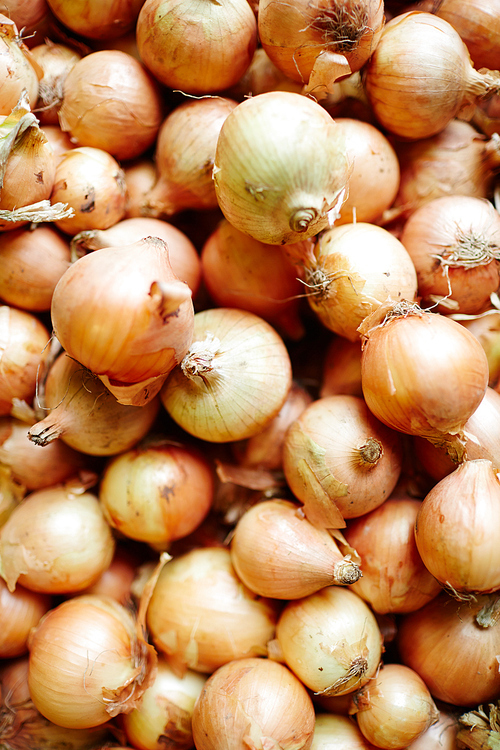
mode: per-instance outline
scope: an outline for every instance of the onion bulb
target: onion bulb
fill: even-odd
[[[30,635],[29,688],[33,703],[43,716],[61,726],[71,728],[84,728],[99,726],[118,714],[130,711],[138,705],[144,692],[154,679],[157,658],[153,648],[145,642],[138,621],[129,610],[111,598],[84,594],[64,601],[45,615]]]
[[[468,319],[460,320],[461,324],[469,330],[478,340],[482,346],[486,354],[489,367],[489,385],[495,389],[500,379],[500,311],[490,311],[487,315],[473,317]]]
[[[359,596],[349,589],[341,586],[328,586],[315,593],[297,600],[290,601],[280,615],[276,628],[276,637],[285,662],[309,690],[329,696],[343,695],[357,690],[374,677],[378,668],[382,650],[382,636],[374,615],[369,607]]]
[[[456,30],[446,20],[425,11],[408,11],[392,18],[385,26],[377,46],[367,64],[365,75],[365,90],[376,117],[383,127],[398,136],[415,140],[429,137],[443,130],[451,120],[464,113],[467,107],[474,106],[478,99],[496,91],[498,84],[496,76],[489,71],[475,71],[466,46]]]
[[[14,510],[0,531],[0,572],[12,592],[18,580],[23,587],[49,594],[75,592],[80,591],[91,585],[110,565],[114,552],[115,542],[97,498],[93,493],[62,486],[55,486],[30,493]]]
[[[500,67],[500,45],[498,41],[500,32],[499,18],[500,6],[497,0],[491,0],[487,3],[477,0],[439,0],[433,12],[450,23],[459,34],[467,46],[472,62],[477,69],[488,67],[497,71]]]
[[[324,358],[321,376],[320,397],[343,394],[362,397],[361,376],[361,339],[352,342],[342,336],[337,335],[332,337],[327,346]]]
[[[349,164],[343,136],[333,119],[317,102],[294,92],[277,91],[261,94],[241,102],[228,116],[222,126],[217,145],[213,175],[218,202],[226,219],[239,230],[264,243],[279,244],[298,242],[314,235],[326,228],[336,215],[344,198],[349,172]]]
[[[43,76],[39,82],[38,95],[35,111],[40,122],[44,126],[49,124],[54,125],[59,125],[58,114],[63,98],[63,88],[66,77],[73,66],[81,59],[82,55],[72,47],[46,39],[43,44],[39,44],[31,48],[31,54],[43,71]]]
[[[195,313],[193,342],[180,364],[171,372],[160,392],[161,401],[169,415],[187,432],[198,438],[212,442],[226,442],[246,439],[265,429],[279,412],[285,402],[292,382],[291,361],[283,340],[271,325],[251,312],[229,308],[212,308]]]
[[[143,0],[109,0],[105,3],[95,0],[67,0],[47,0],[48,6],[57,19],[73,32],[86,38],[111,40],[124,35],[134,28]]]
[[[4,581],[0,578],[0,606],[2,627],[0,634],[0,658],[5,659],[19,656],[28,652],[28,638],[31,628],[36,626],[41,618],[52,607],[52,598],[46,594],[32,591],[22,586],[16,586],[15,591],[10,591]],[[0,743],[2,738],[0,729]]]
[[[80,258],[72,264],[57,283],[52,299],[51,312],[55,334],[67,353],[99,377],[121,403],[141,406],[157,394],[167,375],[186,355],[192,339],[194,311],[189,286],[176,277],[170,264],[167,244],[159,238],[147,237],[134,243],[103,248]]]
[[[285,437],[283,449],[283,467],[286,479],[293,493],[304,505],[305,515],[311,523],[326,528],[340,528],[346,526],[345,519],[358,517],[382,504],[389,496],[398,481],[402,466],[402,452],[399,436],[379,422],[370,412],[362,398],[346,395],[337,395],[318,399],[310,404],[290,426]]]
[[[330,750],[335,747],[338,750],[375,750],[374,746],[366,740],[360,731],[355,720],[350,717],[332,713],[317,713],[316,715],[314,735],[311,750]]]
[[[0,14],[0,48],[1,52],[0,79],[0,115],[8,115],[16,106],[24,90],[26,91],[27,102],[30,109],[35,107],[38,95],[39,81],[43,74],[42,70],[34,60],[25,44],[21,41],[20,34],[21,27],[17,26],[15,20],[11,19],[9,11],[3,4],[2,8],[8,11],[4,14]]]

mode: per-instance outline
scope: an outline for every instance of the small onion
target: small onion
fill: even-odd
[[[28,652],[28,638],[31,628],[36,626],[41,618],[52,607],[52,598],[46,594],[32,591],[21,586],[17,586],[15,590],[11,592],[4,581],[0,578],[0,658],[5,659],[19,656]],[[2,738],[0,730],[0,743]]]
[[[378,747],[387,750],[405,750],[409,744],[422,735],[439,718],[439,712],[424,682],[416,672],[408,667],[400,664],[387,664],[382,667],[373,681],[366,685],[356,699],[358,709],[356,716],[358,725],[362,733],[367,739]]]
[[[328,713],[317,713],[316,715],[314,735],[310,750],[342,750],[375,750],[375,746],[366,740],[358,728],[356,723],[352,718],[338,714]]]
[[[147,613],[147,623],[152,640],[158,651],[166,655],[169,663],[176,673],[183,674],[187,668],[209,674],[222,665],[234,659],[258,656],[265,652],[266,643],[274,637],[277,614],[277,602],[257,596],[241,582],[233,567],[229,550],[221,547],[208,547],[194,549],[170,560],[161,571],[152,594]]]
[[[63,727],[80,728],[99,726],[118,714],[130,711],[138,705],[142,695],[154,678],[156,666],[156,653],[143,639],[137,622],[130,611],[111,598],[92,595],[81,595],[64,601],[45,615],[30,635],[29,690],[35,706],[46,718]]]
[[[291,360],[282,338],[266,321],[250,312],[228,308],[213,308],[195,313],[193,343],[179,366],[171,372],[160,392],[161,401],[167,412],[182,428],[195,437],[213,442],[225,442],[246,439],[266,428],[279,412],[285,401],[292,383]]]
[[[38,96],[35,111],[42,126],[50,124],[55,126],[59,123],[58,112],[62,102],[64,82],[67,75],[71,69],[81,58],[81,54],[74,49],[64,44],[55,43],[47,38],[44,43],[31,47],[31,54],[43,71],[43,75],[39,83]]]
[[[143,0],[109,0],[105,3],[95,0],[54,0],[47,0],[49,8],[59,21],[76,34],[93,39],[112,39],[122,36],[134,27]]]
[[[193,738],[197,750],[239,750],[243,747],[256,748],[279,748],[283,750],[306,750],[310,748],[314,730],[315,716],[313,704],[306,690],[299,680],[283,665],[267,659],[248,658],[234,661],[220,667],[208,678],[194,707],[192,722]]]
[[[99,50],[83,57],[72,67],[65,79],[62,102],[58,114],[61,129],[69,133],[71,140],[79,146],[88,146],[104,150],[119,160],[133,159],[141,155],[155,142],[163,115],[163,103],[157,82],[138,60],[131,55],[118,50]]]
[[[225,217],[233,226],[256,239],[269,244],[283,244],[297,242],[317,234],[329,225],[332,208],[337,210],[343,199],[348,178],[349,165],[343,135],[329,114],[315,101],[297,93],[278,91],[261,94],[241,102],[228,116],[222,126],[217,146],[213,176],[218,202]]]
[[[289,602],[280,615],[276,628],[276,636],[286,664],[311,691],[330,696],[337,696],[357,690],[374,677],[378,668],[382,649],[382,636],[374,615],[368,605],[355,592],[340,586],[328,586],[315,593],[303,598]]]
[[[323,362],[320,392],[320,397],[343,394],[347,395],[362,396],[361,375],[361,343],[359,339],[352,342],[342,336],[335,335],[328,344]]]
[[[0,571],[10,590],[14,591],[17,581],[23,586],[32,590],[50,594],[80,591],[92,584],[110,565],[114,552],[114,540],[96,496],[90,492],[75,492],[63,486],[56,486],[33,492],[25,498],[12,513],[0,531]]]

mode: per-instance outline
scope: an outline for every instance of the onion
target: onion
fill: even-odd
[[[190,288],[177,278],[170,265],[167,244],[159,238],[147,237],[134,243],[103,248],[76,260],[60,279],[53,293],[51,312],[54,332],[67,353],[98,376],[121,403],[141,406],[158,393],[167,375],[186,355],[192,339],[194,313]]]
[[[444,313],[452,311],[472,315],[482,313],[491,306],[491,296],[500,286],[500,216],[489,201],[471,196],[454,195],[441,197],[427,202],[416,210],[405,223],[400,238],[415,266],[418,282],[418,290],[422,306],[438,305],[437,309]]]
[[[265,50],[259,46],[255,51],[250,64],[246,71],[235,85],[230,88],[228,94],[239,101],[243,100],[246,96],[250,95],[254,96],[259,94],[279,90],[294,91],[301,94],[302,86],[294,82],[287,76],[273,63]]]
[[[58,228],[68,234],[73,235],[83,230],[106,229],[124,217],[126,205],[126,188],[123,171],[113,156],[106,151],[92,147],[80,147],[69,150],[57,165],[51,199],[52,205],[60,202],[73,209],[73,215],[67,218],[58,219],[55,223]]]
[[[320,391],[320,397],[343,394],[345,395],[362,396],[361,377],[361,343],[359,339],[352,342],[342,336],[336,335],[331,340],[327,346],[323,364]]]
[[[2,6],[7,12],[8,16],[11,20],[20,29],[27,29],[40,23],[44,18],[48,12],[48,6],[46,0],[4,0]]]
[[[48,411],[47,415],[28,430],[28,437],[37,445],[45,446],[57,438],[61,438],[65,443],[76,450],[89,455],[102,456],[111,456],[131,448],[148,433],[157,416],[160,405],[159,397],[152,398],[142,407],[121,404],[99,380],[64,352],[51,367],[45,384],[45,396],[43,408]]]
[[[246,586],[259,595],[277,599],[297,599],[311,594],[328,585],[351,585],[362,576],[354,553],[343,555],[333,537],[325,530],[316,528],[298,513],[298,507],[295,503],[284,500],[265,500],[246,510],[237,522],[231,542],[231,558],[237,574]]]
[[[349,717],[331,713],[316,713],[313,741],[311,746],[311,750],[331,750],[331,748],[336,748],[336,750],[374,750],[374,746],[366,740],[358,728],[356,722]]]
[[[262,94],[243,101],[228,116],[222,126],[217,146],[213,176],[218,202],[225,217],[233,226],[256,239],[269,244],[286,244],[306,239],[326,228],[342,202],[348,177],[348,158],[342,133],[328,113],[316,102],[297,93],[278,91]]]
[[[472,62],[476,68],[488,67],[496,70],[500,68],[500,45],[498,41],[500,30],[499,20],[500,6],[497,0],[490,0],[486,3],[478,0],[439,0],[433,13],[449,22],[458,33],[467,46]]]
[[[63,98],[63,88],[66,77],[73,66],[81,59],[82,55],[74,49],[64,44],[55,43],[49,39],[45,39],[44,43],[32,47],[31,54],[43,71],[43,76],[39,82],[38,95],[35,111],[42,125],[59,125],[58,114]]]
[[[68,241],[64,238],[49,224],[41,224],[34,229],[22,228],[0,233],[0,296],[5,303],[33,312],[41,312],[50,310],[53,291],[59,279],[70,264],[70,250]]]
[[[439,718],[439,713],[426,685],[417,673],[408,667],[400,664],[387,664],[382,667],[373,681],[364,687],[360,695],[356,699],[358,710],[356,716],[358,725],[362,733],[367,739],[378,747],[390,750],[404,750],[412,742],[422,735]]]
[[[4,305],[0,309],[0,370],[1,374],[0,383],[0,415],[9,415],[15,400],[24,400],[30,404],[35,394],[38,370],[44,360],[44,350],[49,341],[49,334],[45,326],[34,314]]]
[[[164,120],[159,131],[155,149],[156,179],[150,190],[145,194],[140,214],[160,218],[166,218],[186,209],[203,209],[216,208],[218,204],[212,177],[212,172],[218,138],[224,121],[237,105],[236,101],[222,97],[211,97],[186,102],[176,107]]]
[[[2,628],[0,638],[0,658],[5,659],[19,656],[28,652],[28,638],[31,628],[37,625],[40,619],[52,607],[52,600],[49,595],[32,591],[21,586],[17,586],[15,591],[10,592],[4,581],[0,578],[0,600]],[[2,723],[0,719],[0,727]]]
[[[338,77],[347,75],[361,69],[377,46],[384,23],[384,8],[382,0],[352,0],[345,2],[330,0],[313,5],[308,4],[302,0],[296,0],[286,5],[275,0],[265,0],[259,3],[258,27],[261,44],[271,59],[290,79],[307,84],[306,90],[317,98],[322,98]]]
[[[266,321],[250,312],[226,308],[213,308],[195,313],[193,343],[179,366],[171,372],[160,392],[161,401],[167,412],[185,431],[198,438],[212,442],[225,442],[246,439],[265,429],[277,415],[285,402],[292,382],[290,357],[281,337]]]
[[[134,747],[143,750],[156,750],[168,742],[173,750],[190,750],[193,746],[191,721],[195,703],[206,681],[206,676],[188,669],[182,677],[175,674],[164,659],[160,657],[158,661],[158,668],[154,683],[144,692],[140,705],[131,712],[122,716],[122,723],[127,739]]]
[[[500,311],[491,311],[487,314],[482,316],[475,316],[469,319],[460,320],[461,324],[469,330],[478,340],[482,346],[486,354],[489,366],[489,386],[496,387],[500,378]]]
[[[20,39],[19,32],[20,27],[16,26],[16,21],[11,19],[8,9],[6,14],[0,14],[0,45],[1,55],[0,78],[0,115],[7,115],[16,107],[24,89],[29,108],[35,107],[38,95],[39,80],[42,76],[42,71],[31,57],[29,50]]]
[[[202,94],[224,90],[237,83],[250,64],[257,44],[257,23],[254,13],[247,0],[234,0],[217,5],[202,2],[190,3],[185,2],[177,3],[167,0],[147,0],[143,4],[137,21],[136,32],[139,53],[144,63],[158,80],[170,88],[193,94]]]
[[[151,190],[156,181],[156,166],[152,156],[142,156],[135,160],[126,162],[123,166],[127,191],[127,205],[125,218],[139,217],[142,216],[142,206],[144,202],[146,194]]]
[[[102,472],[99,497],[106,518],[111,526],[127,537],[165,548],[172,541],[188,535],[200,525],[210,510],[214,493],[214,479],[211,464],[195,446],[177,444],[165,438],[153,436],[133,449],[111,459]]]
[[[176,673],[183,674],[187,668],[209,674],[230,660],[263,655],[268,640],[273,639],[277,616],[277,602],[260,597],[245,587],[234,571],[229,550],[220,546],[195,549],[173,558],[161,571],[152,595],[147,614],[147,623],[155,648],[166,656],[170,665]]]
[[[330,696],[340,695],[358,690],[374,676],[379,665],[382,647],[382,637],[374,615],[366,603],[355,592],[340,586],[328,586],[315,593],[303,598],[289,602],[281,613],[276,628],[276,636],[286,664],[309,689],[315,692]]]
[[[362,354],[362,387],[367,406],[380,421],[398,431],[430,439],[434,443],[445,444],[459,456],[464,450],[460,442],[465,423],[482,401],[488,382],[488,367],[485,353],[477,339],[458,323],[443,315],[422,311],[418,306],[406,304],[392,307],[380,325],[370,328],[370,321],[366,321],[367,337]]]
[[[374,224],[361,222],[332,228],[322,233],[315,248],[313,258],[305,263],[305,281],[308,292],[308,302],[323,324],[336,333],[354,342],[360,335],[358,329],[364,319],[386,301],[414,300],[417,292],[417,276],[412,259],[402,243],[387,230]]]
[[[80,490],[76,491],[62,486],[54,486],[31,493],[17,506],[1,529],[0,538],[0,572],[11,592],[15,589],[17,581],[23,586],[31,590],[51,594],[81,591],[93,583],[111,563],[114,551],[114,542],[110,528],[105,519],[96,495]]]
[[[45,125],[41,128],[52,148],[56,165],[58,164],[68,151],[76,146],[71,141],[68,134],[63,132],[58,124],[56,125]]]
[[[415,612],[403,615],[399,623],[397,641],[401,660],[421,676],[434,698],[456,706],[476,706],[496,699],[500,689],[500,675],[498,667],[498,657],[500,646],[500,626],[495,616],[488,618],[488,613],[498,607],[498,594],[480,595],[459,603],[444,592]]]
[[[311,745],[315,720],[313,704],[303,685],[285,666],[267,659],[248,658],[234,661],[222,666],[208,678],[194,707],[192,723],[194,744],[198,750],[238,750],[245,746],[251,748],[278,747],[284,750],[307,750]]]
[[[267,245],[237,230],[226,220],[222,220],[203,246],[201,256],[204,284],[211,298],[217,307],[230,307],[247,310],[260,316],[276,327],[285,338],[299,339],[306,333],[300,317],[300,307],[302,286],[297,276],[297,271],[288,258],[285,248]]]
[[[385,26],[378,44],[366,67],[365,89],[375,115],[384,128],[401,137],[412,139],[426,138],[442,131],[452,119],[462,114],[467,107],[474,104],[479,98],[496,91],[498,83],[490,71],[479,72],[473,68],[467,48],[457,32],[448,22],[430,13],[420,11],[410,11],[393,17]]]
[[[456,750],[457,746],[456,741],[459,727],[458,718],[454,711],[447,708],[446,710],[440,709],[438,721],[433,724],[418,738],[409,745],[408,750]]]
[[[120,544],[118,541],[113,558],[109,566],[92,585],[82,591],[81,593],[103,596],[109,596],[125,606],[129,606],[133,600],[132,588],[136,577],[138,568],[142,558],[134,552],[124,543]]]
[[[420,555],[426,567],[439,582],[453,592],[489,593],[500,588],[500,555],[496,541],[490,531],[500,519],[500,480],[492,463],[486,459],[467,460],[453,472],[436,484],[426,496],[419,510],[415,526],[415,540]]]
[[[134,27],[143,0],[113,0],[103,3],[98,0],[77,0],[76,5],[74,0],[47,0],[50,10],[67,28],[79,35],[93,39],[112,39],[122,36]]]
[[[8,469],[0,464],[0,529],[26,494],[26,488],[15,481]]]
[[[327,528],[340,528],[346,526],[345,519],[360,516],[377,507],[387,499],[397,483],[402,467],[402,454],[399,436],[387,428],[373,417],[362,398],[351,396],[337,395],[318,399],[308,406],[288,429],[283,446],[283,467],[286,479],[293,493],[304,505],[305,515],[312,524]]]
[[[33,702],[41,714],[58,725],[70,728],[81,728],[99,726],[118,714],[128,712],[138,705],[142,695],[154,679],[156,664],[156,654],[153,648],[145,642],[140,630],[139,623],[127,609],[111,598],[88,595],[82,595],[64,601],[45,615],[30,635],[29,688]]]
[[[158,83],[137,59],[123,51],[107,49],[97,51],[80,58],[65,77],[62,102],[58,113],[61,129],[69,133],[72,140],[79,146],[88,146],[104,150],[119,160],[133,159],[141,155],[155,142],[163,115],[163,103]]]
[[[167,243],[169,260],[175,275],[187,283],[191,290],[193,299],[198,292],[201,284],[202,269],[200,257],[194,245],[185,233],[172,224],[162,220],[150,217],[133,217],[123,219],[107,229],[101,230],[84,231],[74,236],[71,242],[72,252],[77,255],[90,251],[103,248],[130,244],[149,237],[158,237]]]

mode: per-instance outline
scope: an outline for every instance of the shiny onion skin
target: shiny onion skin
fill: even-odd
[[[31,56],[36,61],[43,71],[43,75],[39,83],[38,98],[35,110],[40,123],[44,125],[59,125],[58,112],[62,101],[64,81],[68,73],[76,62],[81,59],[81,54],[67,45],[55,43],[47,38],[43,44],[39,44],[31,48]]]
[[[213,175],[218,203],[226,219],[239,230],[264,243],[273,244],[295,243],[313,236],[330,225],[331,211],[336,215],[344,198],[350,167],[343,136],[330,115],[316,101],[293,92],[274,91],[255,96],[240,103],[228,116],[222,126],[217,145]]]
[[[417,672],[424,681],[435,699],[457,706],[475,706],[497,699],[500,689],[500,675],[498,667],[498,655],[500,651],[500,624],[494,619],[483,619],[480,625],[476,619],[480,613],[487,616],[488,608],[494,608],[498,598],[497,594],[481,595],[459,602],[444,592],[419,610],[402,616],[398,625],[397,646],[402,662]]]
[[[315,714],[311,699],[303,685],[286,666],[267,659],[249,658],[232,661],[216,670],[207,680],[195,705],[192,720],[193,738],[197,750],[239,750],[244,747],[253,748],[279,748],[283,750],[309,750],[314,732]]]
[[[369,320],[362,355],[362,386],[365,400],[369,408],[380,421],[394,429],[404,433],[423,437],[442,444],[447,442],[459,452],[455,437],[459,438],[466,422],[482,401],[488,384],[488,363],[483,349],[475,337],[454,320],[437,313],[425,312],[411,305],[397,306],[377,325],[370,328]]]
[[[177,3],[172,0],[147,0],[143,4],[137,21],[136,32],[138,51],[143,62],[160,82],[171,88],[190,94],[203,94],[221,91],[237,83],[250,65],[257,42],[257,24],[255,16],[247,0],[226,0],[222,3],[184,2]]]
[[[495,70],[500,69],[500,5],[498,0],[489,0],[485,3],[481,0],[437,0],[433,12],[438,16],[452,25],[466,44],[474,66],[478,69],[486,67]]]
[[[0,635],[0,659],[10,659],[23,655],[28,652],[28,638],[31,628],[36,626],[41,618],[52,607],[52,597],[44,593],[34,592],[22,586],[16,586],[15,590],[10,592],[4,580],[0,578],[0,608],[2,625]],[[0,729],[0,743],[3,737]]]
[[[0,15],[0,87],[1,91],[0,98],[0,115],[9,115],[16,105],[24,89],[26,93],[30,107],[35,107],[38,95],[39,81],[43,74],[41,70],[31,57],[28,48],[19,38],[20,27],[9,17],[8,8],[6,13]]]
[[[98,39],[111,40],[124,35],[134,28],[143,0],[108,0],[104,3],[99,0],[47,0],[48,5],[53,14],[68,28],[77,34],[90,39]]]

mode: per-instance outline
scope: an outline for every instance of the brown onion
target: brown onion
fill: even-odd
[[[478,340],[482,346],[486,354],[489,367],[489,386],[496,387],[500,378],[500,311],[491,311],[487,314],[482,316],[475,316],[469,319],[460,320],[461,324],[465,326]]]
[[[176,277],[170,264],[167,244],[158,237],[147,237],[134,243],[102,248],[80,258],[71,265],[58,282],[54,291],[51,308],[52,321],[55,334],[67,353],[99,377],[121,403],[141,406],[158,393],[167,375],[185,356],[192,341],[194,312],[190,289],[187,284]]]
[[[418,282],[418,291],[422,307],[431,306],[444,313],[455,312],[472,315],[482,313],[491,306],[491,296],[500,286],[500,216],[490,201],[472,196],[453,195],[440,197],[427,202],[415,210],[405,223],[400,238],[415,266]]]
[[[144,63],[158,80],[170,88],[193,94],[200,94],[221,91],[234,85],[244,73],[251,62],[257,41],[257,23],[254,13],[247,0],[234,0],[218,5],[197,2],[193,4],[184,2],[178,3],[167,0],[147,0],[143,4],[137,21],[136,32],[139,53]]]
[[[457,713],[452,709],[446,707],[446,709],[439,709],[439,719],[433,724],[418,738],[409,745],[408,750],[456,750],[457,746],[456,742],[459,726]]]
[[[358,728],[355,720],[349,717],[333,713],[317,713],[316,715],[314,735],[311,750],[331,750],[332,746],[338,750],[374,750],[374,746],[366,740]]]
[[[243,746],[255,748],[274,747],[284,750],[308,750],[311,746],[315,720],[313,704],[306,690],[299,680],[283,665],[267,659],[249,658],[233,661],[219,668],[208,678],[194,707],[192,722],[193,738],[197,750],[240,750]]]
[[[63,353],[51,367],[45,384],[45,394],[43,409],[48,414],[29,429],[28,436],[36,445],[45,446],[57,438],[61,438],[65,443],[76,450],[89,455],[102,456],[110,456],[129,449],[148,433],[157,416],[160,405],[158,396],[150,400],[142,407],[121,404],[117,400],[97,377],[93,375],[74,359]]]
[[[229,550],[221,547],[208,547],[194,549],[170,560],[161,571],[152,594],[147,613],[147,622],[152,641],[159,652],[164,653],[175,672],[183,674],[187,668],[209,673],[231,660],[262,655],[268,641],[274,637],[278,606],[277,602],[256,595],[241,582],[233,567]]]
[[[93,39],[112,39],[122,36],[134,27],[143,0],[113,0],[103,3],[97,0],[67,0],[47,0],[50,10],[67,28],[79,35]]]
[[[346,395],[336,395],[315,400],[306,408],[289,428],[286,434],[283,449],[283,467],[286,479],[293,493],[304,505],[305,515],[313,524],[328,528],[340,528],[346,526],[345,519],[358,517],[381,505],[389,496],[397,483],[402,467],[402,452],[399,436],[379,422],[370,412],[362,398]]]
[[[7,8],[7,13],[0,14],[0,45],[1,55],[0,78],[1,89],[0,102],[0,115],[8,115],[16,106],[24,90],[25,90],[29,108],[35,107],[38,94],[39,80],[42,76],[42,71],[31,57],[29,50],[20,39],[19,33],[21,28],[16,25],[16,20],[11,18]]]
[[[43,75],[39,82],[38,99],[34,109],[40,122],[44,126],[49,124],[59,125],[58,112],[63,99],[63,90],[65,78],[73,66],[81,59],[82,55],[71,47],[46,39],[44,43],[31,47],[31,54],[43,71]]]
[[[61,129],[69,133],[71,140],[79,146],[88,146],[105,150],[119,161],[136,158],[141,155],[155,142],[162,119],[164,106],[157,82],[138,60],[124,51],[107,49],[94,52],[77,61],[65,78],[62,101],[58,114]]]
[[[0,634],[0,658],[4,659],[16,657],[28,652],[28,638],[31,628],[37,625],[40,619],[52,607],[52,598],[46,594],[32,591],[22,586],[18,585],[14,591],[10,591],[4,581],[0,578],[0,621],[1,625]],[[0,730],[0,743],[2,738]],[[0,727],[2,723],[0,719]]]
[[[489,0],[488,4],[479,0],[438,0],[433,11],[438,16],[449,22],[455,29],[466,44],[474,66],[478,69],[486,67],[496,70],[500,68],[500,45],[498,41],[500,30],[499,22],[500,6],[497,0]]]

